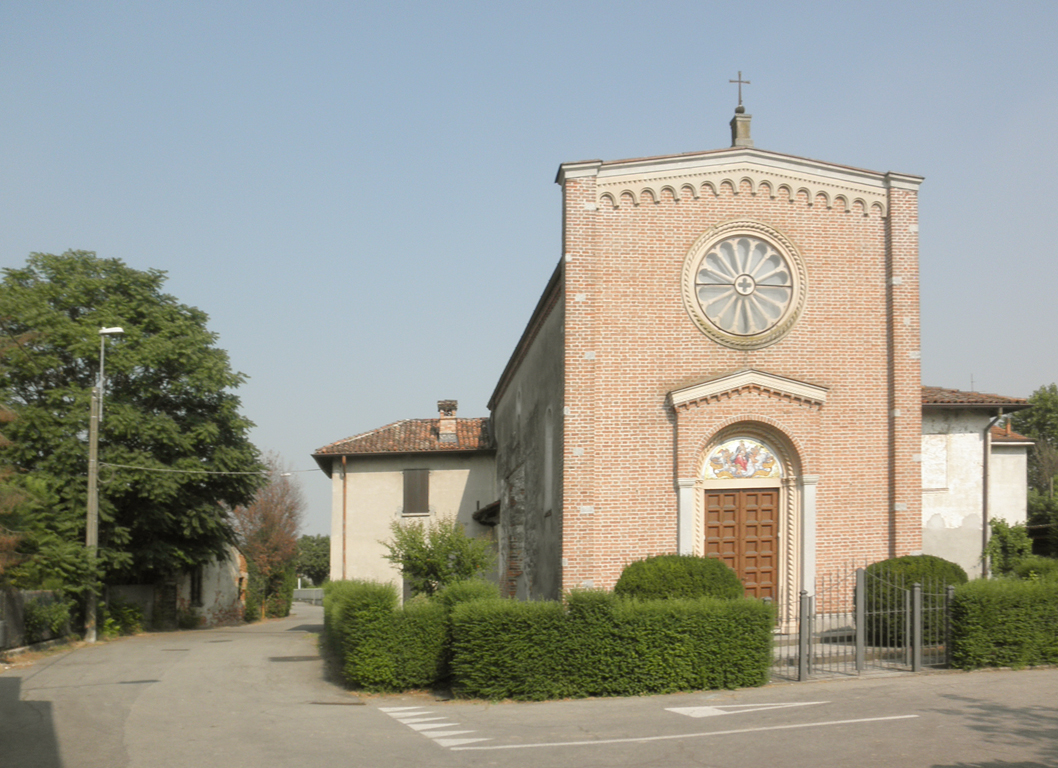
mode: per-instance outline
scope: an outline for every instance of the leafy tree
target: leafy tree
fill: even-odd
[[[486,570],[494,562],[489,540],[468,537],[461,523],[455,520],[441,519],[424,523],[418,520],[408,522],[394,521],[391,526],[392,540],[382,543],[389,551],[385,558],[401,567],[403,576],[414,594],[432,595],[446,585],[472,577]]]
[[[205,564],[235,538],[223,506],[247,503],[261,480],[258,453],[247,437],[252,424],[238,413],[239,400],[232,392],[245,378],[230,369],[227,353],[215,346],[217,336],[206,328],[207,315],[163,292],[164,271],[137,271],[114,259],[100,259],[90,252],[70,251],[61,255],[31,254],[25,267],[4,269],[0,288],[0,339],[26,339],[7,355],[0,373],[0,397],[19,415],[6,429],[11,442],[0,453],[16,472],[19,484],[33,487],[36,509],[24,517],[31,531],[25,540],[26,560],[16,568],[25,583],[58,573],[63,579],[86,579],[72,552],[84,539],[90,391],[97,382],[101,326],[123,326],[125,335],[107,340],[105,405],[100,437],[100,562],[110,580],[146,580]]]
[[[268,481],[256,494],[250,504],[232,509],[232,518],[240,549],[247,560],[250,568],[250,591],[254,593],[263,619],[270,604],[281,605],[283,601],[276,602],[276,596],[293,587],[293,573],[298,555],[298,533],[304,513],[305,503],[301,486],[282,465],[277,456],[271,455],[265,459],[270,471]],[[289,612],[289,599],[285,611],[279,611],[283,615]]]
[[[1011,415],[1011,422],[1014,429],[1020,433],[1035,440],[1036,445],[1030,457],[1030,484],[1039,491],[1054,496],[1054,478],[1058,471],[1058,385],[1053,383],[1039,388],[1027,399],[1033,407]]]
[[[1021,562],[1032,554],[1032,544],[1024,524],[1010,525],[1006,520],[995,518],[989,520],[991,534],[981,559],[987,559],[994,575],[1010,575]]]
[[[314,585],[321,585],[329,579],[330,567],[330,536],[324,535],[302,535],[298,541],[298,550],[297,573],[310,579]]]

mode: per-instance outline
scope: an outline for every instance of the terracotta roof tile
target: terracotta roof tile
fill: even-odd
[[[315,452],[315,456],[336,455],[478,451],[492,449],[487,418],[456,418],[456,441],[442,443],[439,433],[440,418],[404,420],[326,445]]]
[[[1030,407],[1024,398],[1014,398],[984,393],[972,392],[936,387],[922,386],[922,405],[981,407],[1013,407],[1018,410]]]
[[[1020,434],[1012,430],[1008,431],[1008,425],[1003,426],[992,426],[990,430],[992,442],[1015,443],[1035,443],[1033,439]]]

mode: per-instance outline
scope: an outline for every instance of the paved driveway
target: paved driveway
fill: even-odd
[[[632,698],[528,703],[445,702],[424,694],[356,697],[325,681],[315,642],[323,611],[300,604],[289,619],[229,629],[146,635],[78,649],[0,675],[0,768],[164,767],[461,766],[731,766],[980,766],[1058,766],[1058,669],[952,673],[782,685],[746,690]]]

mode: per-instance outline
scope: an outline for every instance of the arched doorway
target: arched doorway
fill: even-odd
[[[742,424],[729,428],[712,440],[702,455],[697,481],[698,521],[698,550],[700,554],[721,559],[739,575],[747,596],[777,601],[799,589],[801,484],[796,481],[798,460],[788,441],[757,424]]]

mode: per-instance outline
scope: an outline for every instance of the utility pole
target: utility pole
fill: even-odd
[[[89,434],[88,485],[86,536],[86,545],[94,579],[95,566],[98,543],[98,452],[100,391],[99,387],[92,387],[91,396]],[[97,597],[94,585],[90,585],[86,595],[85,626],[85,641],[93,644],[97,639],[96,615],[97,611]]]
[[[102,400],[105,387],[105,352],[107,336],[124,334],[123,327],[104,327],[99,330],[100,342],[100,353],[98,385],[92,389],[90,410],[87,502],[86,519],[86,546],[94,580],[95,567],[98,544],[98,473],[99,469],[98,454],[99,428],[102,412]],[[85,620],[85,641],[93,644],[97,639],[97,608],[98,596],[92,583],[86,593]]]

